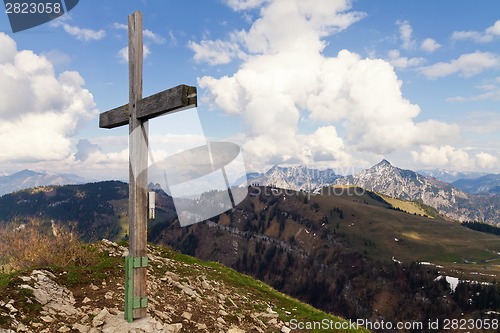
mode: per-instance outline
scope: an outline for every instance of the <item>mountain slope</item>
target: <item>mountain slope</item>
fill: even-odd
[[[37,172],[29,170],[25,170],[9,175],[4,175],[0,176],[0,196],[9,193],[29,188],[33,188],[39,186],[56,185],[77,184],[86,183],[85,179],[76,175],[68,174],[60,174],[42,171],[44,172]]]
[[[114,238],[120,231],[120,219],[127,210],[114,209],[120,207],[119,202],[128,200],[128,185],[122,182],[114,181],[103,182],[78,185],[50,186],[23,190],[0,197],[0,221],[7,224],[15,220],[27,221],[34,216],[48,221],[52,220],[72,225],[75,231],[87,241],[98,239],[105,237]]]
[[[393,197],[408,200],[421,200],[426,204],[433,206],[449,207],[458,200],[468,198],[467,194],[457,190],[448,184],[431,177],[423,176],[413,171],[398,168],[393,166],[386,160],[382,160],[380,163],[353,176],[352,184],[341,179],[336,184],[342,184],[358,186],[372,191],[376,191]]]
[[[288,331],[289,321],[294,318],[300,321],[324,320],[340,322],[339,318],[329,315],[282,294],[259,282],[216,263],[208,263],[156,246],[149,246],[148,303],[148,317],[130,324],[125,322],[122,310],[124,297],[123,278],[125,248],[109,241],[104,241],[91,245],[88,250],[95,259],[96,266],[80,267],[55,267],[17,272],[8,276],[0,274],[0,329],[12,329],[18,332],[67,332],[71,331],[86,332],[152,332],[159,333],[194,332],[265,332]]]
[[[359,189],[358,194],[350,187],[340,193],[338,188],[325,188],[323,195],[311,195],[307,193],[260,187],[251,189],[251,195],[233,210],[213,219],[184,229],[175,222],[161,222],[149,232],[153,241],[162,243],[205,260],[217,261],[258,278],[284,292],[322,309],[328,309],[347,318],[376,318],[397,321],[406,318],[452,317],[458,314],[437,295],[449,295],[449,287],[432,282],[438,277],[437,268],[417,266],[414,261],[430,262],[445,267],[440,269],[441,274],[455,274],[457,270],[462,271],[460,279],[477,279],[478,274],[487,274],[490,280],[500,275],[500,270],[495,265],[499,263],[500,238],[468,230],[456,223],[435,220],[394,210],[377,194]],[[424,299],[435,299],[432,311]],[[468,316],[478,315],[469,311]],[[404,311],[398,308],[404,303]],[[488,264],[479,263],[488,260]]]
[[[263,187],[251,187],[247,198],[234,209],[203,223],[181,229],[173,210],[172,199],[161,191],[157,192],[157,218],[148,223],[148,240],[174,247],[178,250],[205,260],[216,261],[262,280],[279,290],[317,307],[350,318],[365,318],[391,320],[449,318],[461,311],[472,317],[483,315],[481,310],[451,301],[452,306],[437,295],[450,295],[449,285],[434,280],[439,276],[437,267],[422,267],[414,263],[423,261],[442,266],[441,272],[461,279],[490,281],[500,276],[500,238],[472,231],[458,224],[406,213],[394,209],[378,194],[358,188],[348,187],[343,188],[325,187],[322,195]],[[56,187],[48,187],[46,191],[25,191],[0,198],[0,208],[11,207],[8,211],[20,221],[31,216],[20,213],[34,213],[50,227],[50,216],[60,216],[57,222],[72,223],[82,216],[94,217],[90,225],[99,226],[102,234],[126,235],[126,230],[118,234],[108,231],[123,227],[127,211],[126,184],[118,182],[103,182],[94,184]],[[93,235],[91,227],[77,229],[85,237],[86,232]],[[475,298],[466,287],[460,297]],[[482,302],[491,310],[492,298]],[[66,211],[68,215],[53,215]],[[404,305],[404,311],[395,310]],[[437,299],[429,304],[428,299]],[[101,209],[95,212],[90,209]]]

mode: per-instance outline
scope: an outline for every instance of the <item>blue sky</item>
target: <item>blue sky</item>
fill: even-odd
[[[0,14],[0,171],[12,171],[28,168],[74,173],[91,178],[127,178],[127,128],[108,130],[98,128],[98,113],[126,103],[128,99],[128,67],[123,55],[127,44],[126,17],[135,10],[143,11],[145,51],[143,81],[144,97],[182,83],[198,86],[199,104],[197,110],[154,119],[150,123],[153,155],[158,160],[170,154],[202,143],[205,138],[234,141],[242,147],[247,169],[262,171],[274,164],[303,164],[321,168],[334,167],[342,174],[373,165],[384,157],[399,167],[415,169],[435,168],[500,172],[500,4],[496,1],[404,1],[292,0],[102,1],[81,1],[71,12],[60,19],[19,33],[12,34],[5,12]],[[198,127],[196,111],[204,131]]]

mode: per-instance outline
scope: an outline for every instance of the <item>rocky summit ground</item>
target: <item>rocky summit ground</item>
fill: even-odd
[[[262,283],[228,269],[219,269],[219,263],[202,263],[194,259],[160,247],[149,247],[148,292],[149,301],[147,318],[129,323],[124,320],[124,291],[122,274],[124,258],[128,252],[126,248],[110,241],[104,240],[94,246],[95,256],[103,255],[110,259],[102,264],[102,270],[76,268],[69,270],[52,268],[29,270],[11,275],[0,295],[0,333],[31,332],[130,333],[148,332],[163,333],[192,332],[221,332],[228,333],[251,332],[291,332],[287,321],[291,318],[313,319],[319,317],[338,320],[334,317],[324,314],[293,299],[278,293]],[[234,274],[235,279],[228,276]]]

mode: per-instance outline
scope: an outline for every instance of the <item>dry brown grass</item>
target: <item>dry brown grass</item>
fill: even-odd
[[[50,227],[44,226],[42,222],[34,219],[25,224],[17,224],[13,223],[9,225],[0,226],[0,272],[7,272],[15,270],[38,267],[57,266],[68,266],[72,265],[87,266],[91,264],[92,257],[89,252],[74,233],[60,226],[53,224]]]

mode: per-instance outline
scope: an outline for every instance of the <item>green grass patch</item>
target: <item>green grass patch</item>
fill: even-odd
[[[19,272],[11,272],[13,273],[5,274],[0,274],[0,290],[3,288],[8,286],[19,274]]]
[[[61,272],[64,271],[68,273],[63,276],[63,282],[68,286],[75,286],[97,282],[100,282],[110,276],[117,274],[120,274],[115,271],[123,269],[123,258],[119,257],[110,257],[107,252],[100,252],[95,250],[94,246],[89,245],[87,249],[90,252],[89,255],[93,256],[93,265],[81,266],[73,265],[66,267],[51,267],[51,269],[57,272]]]
[[[21,270],[23,271],[18,271],[7,274],[0,274],[0,300],[7,302],[14,300],[13,306],[23,313],[29,314],[29,316],[16,319],[26,324],[27,324],[31,321],[37,321],[41,310],[42,310],[42,305],[36,301],[32,289],[22,288],[19,285],[26,283],[21,281],[18,277],[22,275],[29,275],[29,270]],[[9,327],[12,323],[12,319],[9,317],[0,315],[0,327]]]

